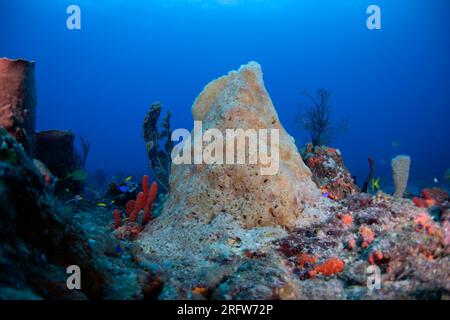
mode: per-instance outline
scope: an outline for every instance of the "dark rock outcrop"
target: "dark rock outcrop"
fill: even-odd
[[[78,162],[74,144],[75,137],[73,133],[69,131],[53,130],[49,130],[36,133],[36,147],[34,157],[46,164],[49,169],[56,177],[61,178],[74,171],[77,169]]]
[[[18,142],[0,127],[0,299],[58,299],[143,298],[139,280],[146,275],[129,260],[125,260],[116,252],[117,241],[110,234],[109,225],[96,225],[96,221],[87,211],[82,218],[66,210],[48,191],[43,177],[33,163],[26,155]],[[66,270],[69,265],[78,265],[81,270],[81,290],[69,290],[66,286],[67,275]],[[115,290],[121,286],[121,290]]]
[[[78,154],[74,144],[75,136],[71,131],[53,130],[49,130],[36,133],[36,146],[34,154],[35,158],[43,162],[48,168],[52,174],[58,178],[55,188],[55,193],[58,195],[65,192],[67,190],[74,194],[82,193],[84,181],[70,175],[77,170],[81,169],[81,163],[80,155]]]

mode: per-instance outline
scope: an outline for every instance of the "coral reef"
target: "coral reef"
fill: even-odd
[[[404,194],[406,190],[409,174],[410,164],[411,160],[409,156],[400,155],[392,159],[391,163],[393,174],[393,178],[395,186],[395,190],[394,197],[401,198]]]
[[[352,194],[358,193],[359,189],[355,184],[353,178],[344,164],[341,153],[338,149],[331,148],[324,146],[313,146],[313,144],[308,144],[306,148],[302,152],[302,157],[312,173],[312,179],[322,191],[322,194],[331,199],[336,200],[342,199]]]
[[[380,192],[374,195],[358,193],[357,189],[334,201],[317,196],[318,190],[312,183],[310,172],[293,146],[292,140],[283,132],[280,144],[282,164],[279,174],[264,182],[255,172],[253,167],[246,167],[244,174],[238,167],[191,165],[173,166],[170,181],[174,186],[160,216],[150,222],[136,242],[149,257],[161,267],[162,288],[158,298],[167,299],[391,299],[448,298],[450,291],[448,275],[450,264],[448,253],[448,209],[439,222],[434,221],[431,213],[416,207],[409,199],[399,199]],[[225,127],[276,126],[282,130],[263,85],[259,65],[252,63],[209,84],[196,101],[193,108],[194,119],[204,121],[207,126]],[[303,190],[297,202],[283,201],[290,215],[298,209],[299,214],[283,216],[265,216],[267,200],[271,208],[282,199],[290,199],[292,190]],[[380,270],[381,289],[371,289],[368,285],[368,266],[377,266]],[[266,188],[271,185],[272,195],[267,194]],[[321,152],[327,152],[328,148],[320,147]],[[311,211],[304,211],[309,203]]]
[[[169,109],[166,114],[166,115],[162,120],[160,125],[158,127],[158,122],[161,114],[162,106],[159,102],[154,102],[151,107],[146,116],[143,123],[143,134],[146,145],[147,155],[150,160],[151,168],[160,187],[162,192],[165,193],[169,192],[169,177],[171,169],[171,152],[173,147],[173,143],[171,139],[171,132],[170,121],[171,113]]]
[[[331,212],[335,212],[328,222],[308,229],[301,229],[278,242],[280,252],[290,261],[292,270],[302,282],[299,286],[301,298],[324,299],[328,298],[357,299],[398,299],[441,298],[448,297],[449,293],[448,269],[450,265],[450,260],[448,256],[449,248],[443,237],[443,224],[435,223],[430,214],[412,206],[409,200],[396,199],[379,191],[376,196],[362,195],[354,195],[340,202],[337,206],[330,208]],[[367,285],[367,268],[370,264],[380,266],[381,289],[370,289]],[[343,212],[349,212],[353,217],[353,225],[345,226],[340,217]],[[306,254],[316,257],[310,264],[299,264],[298,258]],[[332,296],[328,291],[330,280],[333,284]],[[436,279],[432,280],[434,274]]]
[[[339,150],[321,146],[308,146],[300,156],[293,140],[282,127],[263,82],[260,66],[253,61],[206,86],[193,105],[194,120],[201,120],[205,129],[217,128],[221,131],[232,128],[279,128],[280,170],[274,175],[260,175],[261,164],[195,164],[171,165],[171,173],[157,174],[153,183],[146,174],[139,185],[132,177],[115,177],[106,193],[91,191],[66,200],[64,205],[52,196],[53,173],[80,180],[85,157],[74,150],[73,139],[64,132],[50,133],[50,140],[60,133],[66,140],[62,149],[79,154],[70,157],[69,163],[58,167],[52,150],[47,164],[28,157],[21,145],[5,130],[0,128],[0,293],[0,299],[327,299],[450,299],[450,200],[447,192],[437,187],[423,189],[420,196],[409,199],[402,198],[406,185],[405,173],[410,166],[403,159],[392,161],[399,178],[397,196],[391,196],[380,191],[375,194],[360,193],[344,164]],[[153,158],[166,157],[171,147],[158,150],[162,137],[168,137],[170,130],[168,116],[162,133],[157,129],[160,107],[154,105],[146,120],[146,141]],[[68,291],[66,268],[77,264],[83,272],[81,290]],[[377,270],[381,287],[373,289],[369,284],[370,270]],[[159,182],[169,178],[170,190],[162,188],[157,202]],[[373,164],[368,180],[373,182]],[[85,151],[90,148],[86,141],[82,146]],[[105,184],[103,173],[98,180]]]
[[[5,58],[0,58],[0,127],[4,128],[22,145],[29,156],[33,154],[35,135],[36,103],[36,99],[34,73],[34,62],[19,59],[17,60],[12,60]]]

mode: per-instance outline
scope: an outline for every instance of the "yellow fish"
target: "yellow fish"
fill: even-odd
[[[96,204],[98,205],[96,206],[102,207],[106,207],[106,204],[101,202]]]
[[[379,190],[381,189],[379,184],[380,182],[380,177],[379,177],[375,180],[376,179],[372,179],[371,184],[372,191]]]
[[[128,176],[125,180],[125,182],[127,182],[131,181],[132,177],[133,176]]]

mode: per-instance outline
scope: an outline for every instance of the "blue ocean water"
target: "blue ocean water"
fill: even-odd
[[[156,99],[172,109],[174,128],[192,128],[190,108],[195,98],[208,82],[254,59],[263,66],[265,83],[285,128],[301,145],[307,141],[307,134],[299,129],[293,120],[305,89],[313,92],[320,87],[332,90],[331,104],[336,118],[348,117],[349,132],[336,138],[332,145],[341,149],[348,167],[361,184],[368,171],[367,156],[374,156],[376,163],[376,175],[390,179],[390,159],[397,154],[409,154],[412,159],[411,177],[431,184],[434,177],[443,178],[445,170],[450,167],[450,23],[447,18],[450,7],[448,0],[207,0],[37,0],[1,0],[0,8],[0,56],[35,60],[38,101],[37,129],[69,129],[87,137],[91,143],[88,170],[104,169],[109,172],[145,172],[148,166],[141,129],[143,119],[151,103]],[[366,26],[366,8],[373,3],[380,6],[382,14],[382,30],[369,30]],[[66,26],[66,8],[73,3],[81,8],[81,30],[68,30]]]

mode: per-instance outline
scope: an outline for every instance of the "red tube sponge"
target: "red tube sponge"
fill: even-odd
[[[153,182],[150,190],[148,193],[147,200],[142,218],[142,225],[146,224],[151,220],[152,216],[152,210],[153,204],[157,194],[158,188],[157,182]]]
[[[117,209],[115,209],[113,213],[114,223],[114,225],[115,229],[116,229],[122,225],[122,217],[121,212]]]
[[[134,209],[131,214],[130,217],[130,221],[135,222],[137,222],[138,218],[138,215],[141,209],[143,209],[145,205],[145,197],[143,192],[139,192],[139,193],[136,200]]]
[[[135,207],[135,201],[133,200],[129,200],[126,204],[126,216],[129,218]]]

